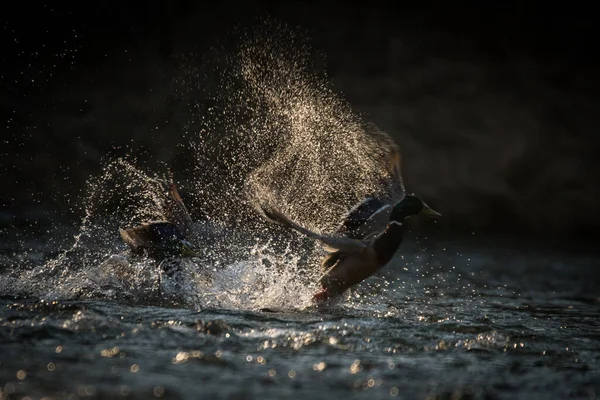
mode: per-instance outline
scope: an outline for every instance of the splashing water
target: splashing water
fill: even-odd
[[[178,262],[181,275],[175,283],[165,276],[165,265],[151,260],[130,260],[116,231],[121,226],[162,219],[160,179],[176,175],[172,171],[162,174],[144,172],[136,159],[125,157],[108,160],[101,176],[90,180],[87,196],[83,203],[85,214],[80,228],[71,247],[43,265],[16,269],[2,279],[1,289],[10,287],[10,295],[19,293],[51,298],[116,298],[139,302],[169,302],[198,307],[210,306],[255,309],[273,307],[306,307],[316,289],[320,249],[317,244],[267,224],[255,211],[257,205],[269,202],[306,227],[319,231],[330,231],[338,224],[343,213],[368,194],[393,190],[384,184],[388,172],[387,155],[396,146],[389,137],[361,119],[329,86],[326,76],[317,72],[310,62],[313,57],[304,37],[284,27],[265,22],[253,37],[247,34],[235,52],[222,55],[226,65],[217,65],[219,83],[217,93],[210,96],[212,106],[202,111],[200,135],[186,144],[193,152],[196,160],[188,167],[193,170],[194,181],[185,183],[184,201],[197,207],[191,207],[192,216],[204,213],[196,225],[203,256]],[[200,73],[192,66],[186,65],[175,85],[192,85],[192,75]]]

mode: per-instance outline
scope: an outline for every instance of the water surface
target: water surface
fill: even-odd
[[[408,240],[389,267],[357,288],[348,299],[324,309],[292,304],[293,292],[262,308],[239,293],[239,304],[225,307],[158,304],[152,299],[105,294],[92,299],[82,296],[13,296],[5,278],[0,303],[0,378],[4,398],[172,398],[176,399],[215,398],[238,399],[273,398],[386,398],[503,399],[594,398],[599,389],[600,357],[600,300],[597,293],[597,259],[588,255],[526,248],[480,240]]]

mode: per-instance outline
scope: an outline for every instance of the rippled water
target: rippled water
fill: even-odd
[[[392,264],[377,276],[361,284],[349,299],[325,309],[289,307],[253,308],[251,303],[231,307],[156,305],[140,299],[75,296],[52,300],[51,296],[12,296],[8,280],[3,281],[0,318],[0,380],[3,398],[183,398],[187,399],[206,398],[251,399],[372,397],[472,399],[567,398],[593,399],[600,390],[600,306],[597,261],[593,256],[529,249],[522,242],[518,249],[506,243],[500,246],[490,241],[428,239],[407,241]]]

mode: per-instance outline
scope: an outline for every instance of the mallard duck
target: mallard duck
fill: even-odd
[[[387,264],[395,254],[403,239],[403,223],[406,218],[415,215],[425,215],[437,218],[441,216],[438,212],[434,211],[418,197],[412,194],[406,196],[391,208],[389,219],[384,230],[378,234],[362,239],[347,237],[323,235],[312,231],[301,226],[291,220],[279,211],[263,206],[262,211],[265,217],[272,222],[297,231],[307,236],[322,242],[325,249],[329,254],[322,260],[322,267],[325,272],[319,280],[322,290],[313,296],[315,301],[320,302],[339,296],[355,285],[368,278]]]
[[[316,301],[323,301],[343,294],[346,290],[368,278],[388,263],[397,251],[403,239],[403,221],[408,217],[419,214],[437,218],[442,215],[432,209],[414,194],[407,195],[401,173],[401,158],[399,149],[394,143],[388,146],[388,169],[379,186],[385,189],[379,194],[371,193],[348,211],[332,235],[328,236],[319,234],[300,226],[278,211],[263,206],[260,211],[271,221],[300,232],[323,243],[329,254],[322,260],[322,267],[325,272],[319,280],[323,290],[314,296]]]
[[[154,259],[161,260],[167,257],[192,257],[197,255],[192,243],[196,238],[192,225],[192,220],[174,183],[167,183],[163,181],[156,181],[164,191],[163,195],[158,204],[165,218],[164,220],[146,222],[130,228],[120,228],[119,232],[123,241],[127,244],[134,255],[145,255]]]

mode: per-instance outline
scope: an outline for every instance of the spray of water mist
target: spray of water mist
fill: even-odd
[[[162,218],[160,203],[161,189],[156,180],[178,175],[169,171],[160,173],[144,171],[135,159],[120,158],[107,161],[102,176],[90,180],[83,221],[72,247],[44,265],[20,271],[12,276],[23,291],[45,296],[66,297],[75,296],[125,298],[135,301],[159,301],[170,299],[187,306],[246,307],[305,307],[315,290],[321,249],[317,244],[267,224],[256,211],[257,205],[268,203],[308,228],[322,232],[331,232],[349,208],[369,194],[381,194],[392,189],[384,184],[389,170],[387,154],[395,145],[389,137],[364,120],[332,89],[325,73],[312,65],[314,55],[305,37],[281,25],[264,22],[252,33],[235,31],[242,40],[233,51],[227,48],[213,68],[208,70],[218,82],[217,89],[206,95],[212,105],[204,109],[194,107],[202,116],[191,117],[200,121],[199,134],[184,144],[193,151],[195,159],[190,161],[194,180],[185,184],[185,200],[201,209],[191,209],[192,216],[203,214],[196,227],[201,241],[201,257],[179,262],[183,276],[178,283],[169,283],[163,273],[165,265],[149,260],[128,260],[117,232],[117,227]],[[187,64],[173,85],[191,85],[190,76],[199,72]]]

